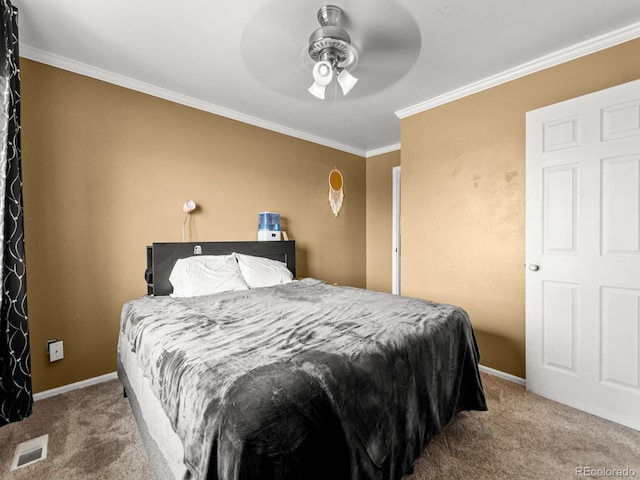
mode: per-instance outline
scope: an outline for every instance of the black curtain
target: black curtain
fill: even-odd
[[[26,275],[25,266],[20,132],[20,105],[17,9],[13,7],[9,0],[0,0],[1,15],[0,34],[0,192],[0,253],[2,261],[0,320],[0,426],[23,419],[31,414],[33,401],[31,383],[30,351],[27,318]]]

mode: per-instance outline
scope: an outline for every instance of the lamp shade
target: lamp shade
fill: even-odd
[[[184,213],[188,214],[192,212],[196,208],[196,204],[195,202],[191,200],[187,200],[184,204],[182,208]]]
[[[343,69],[337,77],[337,80],[342,89],[343,95],[347,95],[349,92],[355,85],[358,81],[358,79],[345,70]]]
[[[308,90],[311,94],[320,99],[324,100],[325,98],[325,94],[326,86],[322,85],[317,84],[319,83],[314,82],[310,88]]]
[[[318,62],[314,65],[313,72],[313,76],[315,83],[324,86],[328,85],[331,81],[333,77],[333,69],[330,62],[324,60]]]

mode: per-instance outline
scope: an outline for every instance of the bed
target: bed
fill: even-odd
[[[147,295],[123,305],[118,350],[118,374],[123,384],[157,477],[229,480],[345,479],[398,480],[408,473],[426,445],[462,410],[487,410],[478,368],[479,353],[469,318],[460,307],[330,284],[311,279],[192,297],[172,298],[172,285],[168,279],[177,263],[194,256],[241,254],[281,262],[295,277],[295,242],[263,242],[156,243],[147,249]]]

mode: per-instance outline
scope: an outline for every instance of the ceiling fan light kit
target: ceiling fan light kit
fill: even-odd
[[[350,90],[354,87],[358,80],[357,78],[352,75],[346,70],[342,70],[337,76],[337,80],[342,90],[344,95],[348,94]]]
[[[308,90],[309,92],[317,98],[324,100],[325,98],[325,92],[326,86],[323,86],[318,84],[314,82],[314,83]]]
[[[323,60],[318,62],[314,65],[313,72],[314,83],[312,85],[309,89],[310,93],[320,99],[324,99],[326,86],[330,83],[334,74],[333,69],[330,62]]]
[[[355,64],[357,57],[356,50],[351,44],[351,39],[349,35],[340,25],[343,14],[342,8],[332,5],[324,5],[318,12],[317,16],[320,27],[311,34],[309,41],[308,53],[316,63],[313,69],[313,76],[314,82],[309,89],[310,93],[320,99],[324,99],[325,88],[335,76],[345,96],[359,80],[346,70]]]

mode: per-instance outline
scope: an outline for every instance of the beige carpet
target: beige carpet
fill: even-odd
[[[0,427],[0,480],[18,480],[123,479],[150,480],[154,478],[127,399],[123,397],[122,387],[118,379],[34,402],[33,415],[23,421]],[[10,468],[17,445],[22,442],[45,434],[49,434],[48,451],[46,459],[13,471]]]
[[[578,479],[576,468],[592,468],[592,476],[605,472],[596,469],[634,469],[636,478],[640,479],[640,432],[635,431],[530,394],[519,385],[491,376],[482,374],[490,412],[467,412],[460,414],[444,433],[431,443],[416,464],[415,473],[403,480],[458,479]],[[122,398],[122,388],[117,380],[35,402],[33,415],[27,420],[0,428],[0,478],[8,480],[119,479],[145,480],[153,478],[127,399]],[[13,472],[8,471],[17,443],[49,433],[49,453],[47,459]]]
[[[482,378],[489,408],[489,412],[462,412],[445,431],[431,443],[416,464],[414,474],[404,480],[459,479],[493,480],[514,479],[578,479],[576,468],[592,468],[597,477],[598,469],[627,468],[635,470],[635,478],[640,479],[640,432],[616,424],[529,393],[520,385],[483,373]],[[611,478],[602,474],[599,478]]]

